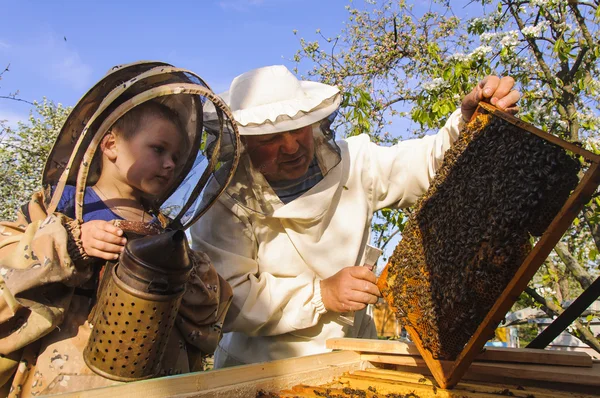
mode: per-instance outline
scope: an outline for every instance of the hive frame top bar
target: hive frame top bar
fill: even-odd
[[[502,111],[494,106],[484,102],[480,102],[478,108],[472,118],[472,120],[475,119],[478,114],[485,113],[491,114],[504,120],[545,140],[583,157],[591,163],[600,163],[600,155],[597,155],[585,149],[578,145],[544,131],[506,112]]]
[[[526,131],[579,156],[590,162],[590,166],[564,204],[517,271],[455,361],[448,362],[435,359],[429,351],[425,349],[416,330],[409,325],[405,326],[415,343],[432,374],[442,388],[451,388],[457,384],[494,331],[496,327],[505,316],[533,276],[580,211],[591,198],[600,183],[600,156],[588,151],[577,145],[566,141],[558,137],[543,131],[487,103],[480,103],[472,119],[475,120],[478,114],[489,114],[502,119],[522,130]],[[380,289],[387,287],[387,265],[378,282]]]

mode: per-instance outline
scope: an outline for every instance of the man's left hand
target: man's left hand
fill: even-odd
[[[495,106],[512,114],[516,114],[518,110],[516,104],[520,97],[520,92],[513,88],[515,82],[513,78],[509,76],[501,77],[489,75],[482,80],[471,92],[464,97],[461,107],[462,116],[465,121],[470,120],[478,105],[482,101],[488,102]]]

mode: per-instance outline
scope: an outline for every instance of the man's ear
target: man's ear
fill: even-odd
[[[103,138],[100,144],[100,148],[103,153],[108,159],[112,161],[116,160],[117,156],[117,138],[113,132],[108,132]]]

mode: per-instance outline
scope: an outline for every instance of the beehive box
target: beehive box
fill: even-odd
[[[486,363],[478,362],[470,369],[463,380],[452,390],[441,389],[429,374],[423,360],[416,356],[382,354],[371,360],[365,359],[365,354],[355,351],[334,352],[222,369],[140,381],[85,391],[59,395],[65,398],[85,397],[90,398],[137,397],[152,398],[177,397],[185,398],[278,397],[295,397],[414,398],[435,397],[488,398],[506,396],[514,396],[524,398],[591,398],[600,386],[600,364],[590,362],[585,366],[554,366],[546,365]]]
[[[468,366],[476,350],[480,349],[561,236],[586,200],[598,185],[597,156],[548,134],[486,104],[482,104],[455,144],[447,151],[442,165],[426,194],[419,200],[403,231],[402,238],[378,282],[384,296],[417,345],[441,386],[450,387],[458,381]],[[457,362],[452,370],[442,369],[441,360]],[[579,175],[582,162],[587,169],[586,177],[580,182]],[[532,249],[532,236],[543,236],[536,247]]]

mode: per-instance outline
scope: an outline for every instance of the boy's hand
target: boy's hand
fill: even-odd
[[[81,239],[83,248],[87,255],[91,257],[95,257],[107,260],[114,260],[118,259],[120,253],[122,252],[127,241],[123,236],[123,231],[108,221],[98,220],[93,220],[81,224]]]
[[[374,273],[365,267],[353,266],[344,268],[334,275],[321,281],[321,293],[323,304],[328,311],[339,312],[356,311],[365,308],[367,304],[375,304],[381,295],[376,285],[376,278]]]

